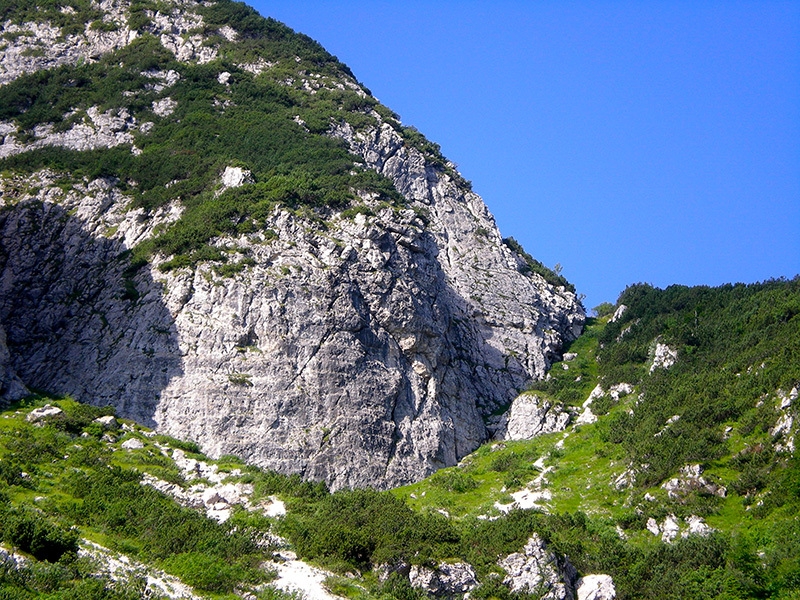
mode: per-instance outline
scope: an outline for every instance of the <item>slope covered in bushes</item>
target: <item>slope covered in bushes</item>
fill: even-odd
[[[238,507],[223,525],[141,483],[143,474],[190,489],[174,460],[176,449],[197,460],[206,460],[193,444],[156,436],[129,424],[110,431],[97,423],[106,411],[63,400],[55,402],[65,410],[36,427],[24,419],[28,411],[45,399],[5,411],[0,419],[2,538],[37,559],[24,568],[50,573],[52,590],[92,590],[97,598],[135,597],[136,585],[91,581],[87,561],[75,557],[79,539],[90,539],[176,575],[202,593],[238,593],[250,588],[269,598],[281,592],[260,587],[274,575],[258,565],[280,548],[265,536],[281,536],[300,557],[351,578],[330,576],[325,583],[330,591],[353,598],[426,596],[401,571],[381,580],[378,575],[399,565],[433,566],[454,562],[471,564],[479,583],[469,594],[475,598],[536,598],[508,590],[500,560],[521,549],[534,532],[581,574],[606,573],[614,578],[618,598],[793,598],[800,589],[800,533],[795,516],[800,508],[800,465],[794,447],[798,378],[796,357],[799,289],[797,280],[708,288],[632,286],[621,295],[614,321],[609,315],[593,321],[570,349],[573,353],[530,392],[545,396],[577,415],[588,406],[598,418],[528,441],[490,442],[457,465],[440,471],[424,481],[389,492],[344,490],[331,494],[321,485],[246,466],[231,457],[217,464],[235,481],[253,484],[253,501],[280,498],[286,502],[288,515],[276,519]],[[0,589],[32,595],[43,589],[36,576],[5,568]],[[629,383],[630,391],[613,396],[594,392],[591,404],[583,401],[593,387],[610,388]],[[527,509],[517,492],[540,493]],[[140,439],[141,449],[123,450],[122,440]],[[658,352],[675,360],[658,363]],[[627,434],[618,440],[621,421]]]

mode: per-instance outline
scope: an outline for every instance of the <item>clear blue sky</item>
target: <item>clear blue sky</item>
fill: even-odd
[[[603,301],[614,301],[627,284],[643,281],[659,286],[751,282],[800,273],[800,2],[493,1],[341,1],[260,0],[252,4],[260,11],[315,39],[346,63],[375,96],[442,147],[494,213],[503,236],[514,236],[534,256],[551,267],[560,262],[566,275],[586,297],[587,310]]]

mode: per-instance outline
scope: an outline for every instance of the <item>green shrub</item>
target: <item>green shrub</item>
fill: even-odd
[[[435,486],[448,491],[462,493],[477,488],[478,484],[470,475],[457,468],[453,468],[438,471],[431,476],[430,482]]]
[[[220,593],[231,593],[242,577],[242,572],[238,566],[230,564],[219,558],[196,552],[191,552],[174,555],[165,560],[163,564],[165,569],[174,574],[187,584],[202,590]]]
[[[73,553],[77,552],[78,535],[76,531],[62,528],[46,519],[45,517],[30,509],[9,510],[4,514],[3,535],[5,540],[20,549],[31,554],[38,560],[53,562],[60,560],[67,553]]]
[[[315,503],[297,506],[284,520],[281,526],[282,533],[287,535],[301,556],[324,561],[343,570],[348,568],[365,569],[378,564],[394,564],[400,561],[423,563],[427,560],[451,556],[458,541],[457,533],[446,519],[439,515],[420,515],[410,510],[404,502],[389,494],[366,490],[347,490],[328,495]]]

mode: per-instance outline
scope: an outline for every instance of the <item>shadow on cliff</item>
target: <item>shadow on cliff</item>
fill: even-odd
[[[13,368],[27,387],[61,395],[70,395],[80,401],[96,405],[113,405],[120,415],[154,427],[153,415],[161,392],[173,377],[183,373],[177,331],[170,313],[163,302],[160,285],[152,279],[149,269],[144,268],[135,273],[125,272],[129,265],[124,246],[118,241],[92,235],[83,221],[69,214],[61,206],[37,201],[29,201],[0,211],[0,321],[5,329]]]

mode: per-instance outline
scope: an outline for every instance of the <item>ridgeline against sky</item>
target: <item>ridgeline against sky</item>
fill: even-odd
[[[672,283],[714,285],[726,282],[750,282],[800,273],[800,4],[788,2],[710,3],[700,6],[684,2],[547,3],[379,2],[261,2],[253,4],[261,12],[311,36],[346,63],[377,97],[439,144],[488,203],[504,236],[513,236],[546,265],[563,264],[564,273],[586,297],[587,309],[615,297],[629,283],[644,281],[663,287]]]

